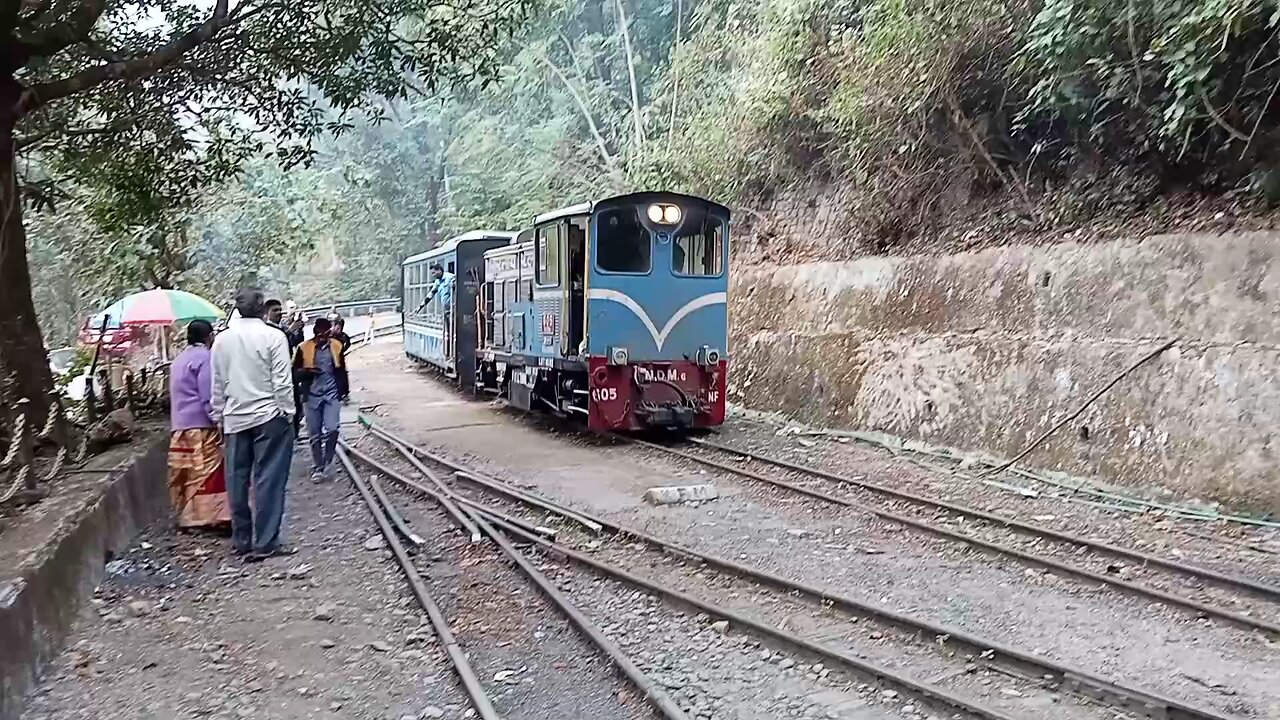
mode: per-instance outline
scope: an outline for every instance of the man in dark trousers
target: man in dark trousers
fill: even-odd
[[[330,337],[331,323],[326,317],[315,320],[312,338],[303,342],[297,349],[293,364],[301,383],[313,465],[312,480],[317,481],[330,479],[336,449],[340,418],[338,371],[343,367],[343,354],[341,342]]]
[[[239,317],[229,322],[229,327],[218,335],[211,352],[212,379],[211,417],[225,432],[228,497],[232,512],[232,539],[235,552],[249,561],[259,561],[275,555],[293,554],[279,542],[294,439],[292,427],[293,402],[291,365],[287,340],[277,328],[264,322],[265,300],[262,291],[248,287],[237,292],[236,305]]]

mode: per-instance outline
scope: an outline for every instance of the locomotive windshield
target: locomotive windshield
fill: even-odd
[[[598,235],[597,262],[603,271],[644,274],[651,270],[652,238],[648,229],[641,223],[638,207],[620,207],[601,211],[598,220]]]
[[[672,253],[673,271],[678,274],[700,276],[717,276],[721,274],[723,262],[724,226],[720,219],[706,214],[699,224],[691,226],[688,222],[675,239]]]

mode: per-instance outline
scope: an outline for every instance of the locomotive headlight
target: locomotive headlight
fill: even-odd
[[[648,217],[651,222],[672,225],[678,224],[682,216],[681,210],[677,205],[653,204],[648,207],[647,212]]]

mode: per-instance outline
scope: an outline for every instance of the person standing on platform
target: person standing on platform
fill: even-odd
[[[304,341],[304,321],[301,314],[297,312],[295,307],[286,318],[283,306],[278,299],[269,299],[266,303],[266,320],[268,324],[277,327],[285,334],[288,344],[288,348],[291,358],[300,344]],[[302,396],[298,381],[294,377],[294,398],[295,412],[293,418],[293,428],[295,437],[299,436],[300,426],[303,417],[302,402]],[[289,305],[293,306],[292,300]]]
[[[214,336],[212,324],[204,320],[194,320],[187,326],[187,346],[172,362],[170,378],[171,432],[169,455],[169,490],[177,515],[177,526],[182,529],[226,527],[231,523],[231,513],[228,501],[222,433],[211,415],[213,386],[210,347]]]
[[[304,339],[304,321],[299,313],[295,313],[291,316],[286,318],[283,306],[278,299],[269,299],[266,303],[268,324],[275,325],[285,332],[290,348],[291,354]]]
[[[343,352],[341,343],[330,336],[332,325],[326,317],[315,320],[313,337],[300,345],[294,359],[294,366],[301,380],[313,465],[312,480],[319,481],[330,479],[336,448],[340,418],[338,371],[343,367]]]
[[[233,549],[250,563],[278,555],[290,555],[295,551],[282,545],[280,539],[294,438],[291,419],[294,411],[291,365],[287,340],[282,332],[264,321],[265,299],[261,290],[248,287],[237,292],[236,305],[240,318],[218,337],[212,348],[213,381],[210,416],[221,425],[226,435],[228,467],[228,495],[231,508]]]
[[[339,399],[344,405],[348,402],[350,393],[349,377],[346,359],[352,343],[351,337],[345,331],[345,320],[340,317],[332,324],[331,337],[341,344],[340,362],[337,371]]]

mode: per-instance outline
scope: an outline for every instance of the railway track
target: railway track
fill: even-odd
[[[696,438],[689,441],[695,447],[782,471],[779,477],[686,450],[647,441],[622,439],[640,447],[844,508],[855,510],[924,533],[998,554],[1028,564],[1204,616],[1214,618],[1273,637],[1280,637],[1280,623],[1273,619],[1280,609],[1280,587],[1263,581],[1169,560],[1147,553],[1005,517],[999,515],[825,470]],[[1107,562],[1119,559],[1142,566],[1148,573],[1166,573],[1168,590],[1122,578],[1107,571]],[[940,514],[949,520],[965,522],[943,523],[936,517]],[[899,506],[891,509],[882,502],[885,498]],[[1081,562],[1104,566],[1097,570]],[[1203,600],[1183,593],[1198,593]],[[1223,607],[1232,604],[1245,610]],[[973,530],[976,519],[982,527]]]
[[[387,543],[413,594],[424,611],[444,648],[477,716],[484,720],[501,720],[489,693],[479,679],[409,554],[406,544],[413,547],[423,544],[423,540],[414,534],[375,478],[361,476],[351,459],[351,455],[370,463],[370,458],[343,442],[338,451],[338,457]],[[491,523],[499,524],[509,531],[524,531],[515,520],[505,519],[501,512],[486,512],[473,502],[461,507],[450,498],[451,493],[442,485],[438,485],[439,493],[422,486],[418,489],[438,500],[443,508],[475,542],[481,532],[493,541],[502,555],[511,561],[564,615],[587,639],[599,649],[654,707],[667,720],[690,720],[665,691],[636,667],[615,644],[577,608],[501,533]]]
[[[415,598],[427,616],[467,694],[475,711],[482,720],[500,720],[491,700],[457,641],[442,612],[410,557],[401,538],[406,535],[404,522],[382,492],[377,492],[360,476],[345,453],[340,451],[338,457],[385,539]]]
[[[1235,716],[1113,680],[885,606],[854,599],[833,590],[796,582],[769,572],[697,550],[541,498],[430,450],[412,445],[399,436],[361,418],[366,427],[433,483],[429,488],[383,462],[364,455],[357,457],[389,478],[414,491],[470,507],[504,533],[599,574],[662,596],[679,606],[694,608],[772,642],[784,645],[909,695],[936,709],[966,717],[1001,719],[1040,717],[1047,703],[1054,704],[1053,718],[1123,717],[1132,715],[1171,720],[1226,720]],[[450,489],[428,464],[447,469],[458,480],[488,496],[484,501]],[[777,618],[803,612],[812,632],[802,636],[781,626]],[[852,622],[866,620],[883,629],[871,634],[892,639],[889,647],[868,647],[864,640],[866,623]],[[556,537],[537,519],[526,516],[531,511],[556,516]],[[1003,678],[999,692],[992,693],[988,672]],[[603,533],[620,541],[602,545],[594,538]],[[1060,703],[1061,694],[1071,696],[1076,704]],[[664,574],[667,580],[654,580],[653,574]],[[909,673],[902,666],[925,672]]]

